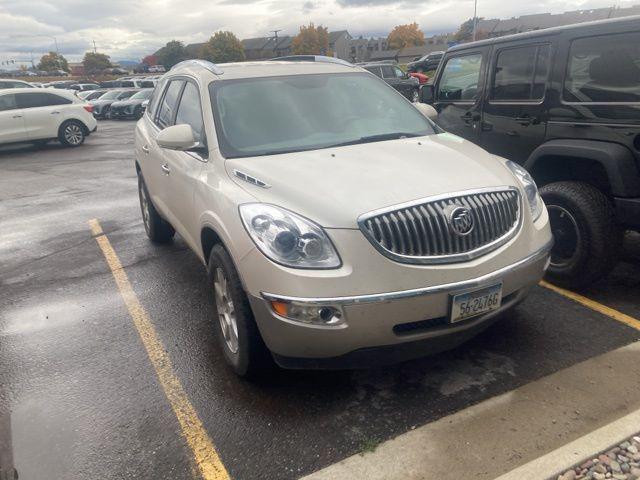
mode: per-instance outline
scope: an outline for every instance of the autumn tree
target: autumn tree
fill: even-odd
[[[164,65],[168,70],[176,64],[186,59],[186,54],[184,45],[181,41],[173,40],[169,42],[157,52],[157,56],[158,64]]]
[[[152,55],[148,55],[143,58],[141,63],[147,66],[150,66],[157,65],[158,59],[156,55],[150,54]]]
[[[329,46],[329,39],[328,28],[320,25],[316,28],[312,22],[307,26],[301,26],[298,34],[292,40],[292,49],[294,54],[305,55],[330,55]]]
[[[218,31],[204,44],[200,52],[201,58],[207,60],[218,63],[233,62],[241,61],[245,60],[244,47],[238,38],[231,31]]]
[[[86,52],[84,56],[83,62],[84,68],[86,73],[91,74],[96,73],[101,71],[112,67],[109,56],[105,54],[92,52]]]
[[[409,24],[396,26],[390,33],[387,39],[388,47],[390,49],[399,49],[412,46],[421,46],[425,44],[425,40],[423,32],[419,28],[416,22]]]
[[[57,70],[63,70],[69,72],[68,62],[63,56],[55,52],[50,52],[42,56],[37,66],[38,70],[48,71]]]

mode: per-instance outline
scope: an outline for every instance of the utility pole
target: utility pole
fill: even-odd
[[[94,39],[92,39],[94,48],[94,53],[97,53],[96,44]]]
[[[476,41],[477,31],[477,0],[474,0],[474,8],[473,27],[473,41]]]
[[[274,33],[274,53],[277,53],[278,37],[278,32],[282,31],[281,29],[279,30],[275,30],[269,31]]]

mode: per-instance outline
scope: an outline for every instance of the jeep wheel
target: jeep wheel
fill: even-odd
[[[147,236],[152,242],[159,243],[167,243],[171,241],[175,233],[175,231],[171,225],[159,215],[152,202],[142,176],[139,172],[138,177],[138,184],[139,198],[143,222]]]
[[[586,286],[609,273],[615,265],[622,242],[623,232],[616,223],[614,210],[608,198],[599,190],[586,183],[568,181],[549,184],[543,187],[540,192],[548,209],[551,227],[555,242],[551,254],[551,263],[547,273],[547,279],[561,286],[578,289]]]
[[[273,366],[273,361],[263,341],[256,324],[245,292],[230,255],[221,245],[215,245],[210,254],[208,266],[209,283],[215,299],[216,311],[216,318],[213,323],[221,347],[226,361],[238,376],[251,376]]]

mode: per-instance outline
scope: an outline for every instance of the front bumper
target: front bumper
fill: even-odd
[[[280,365],[291,368],[328,368],[368,366],[374,363],[403,360],[455,347],[488,326],[499,315],[523,299],[529,288],[538,283],[547,268],[552,240],[537,251],[523,259],[493,272],[473,279],[421,288],[377,294],[327,298],[302,298],[264,293],[260,296],[249,295],[249,300],[262,337]],[[500,282],[503,284],[503,302],[500,309],[456,324],[448,323],[450,295],[474,290]],[[315,305],[340,306],[347,322],[337,328],[298,323],[279,316],[270,307],[269,300],[304,302]]]

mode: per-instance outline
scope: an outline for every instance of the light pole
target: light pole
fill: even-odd
[[[473,41],[476,41],[477,29],[477,0],[474,0],[474,8],[473,27]]]

